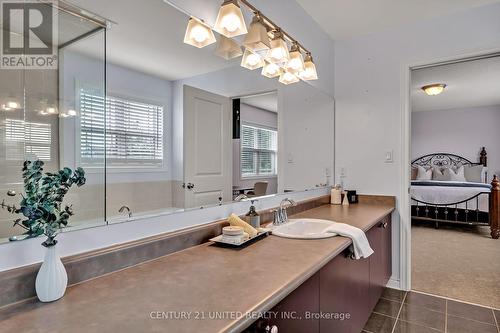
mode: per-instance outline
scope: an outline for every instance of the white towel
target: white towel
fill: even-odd
[[[333,222],[332,225],[325,231],[339,234],[339,235],[351,238],[353,245],[354,254],[356,259],[364,258],[368,257],[375,252],[371,248],[365,233],[360,229],[344,223]]]

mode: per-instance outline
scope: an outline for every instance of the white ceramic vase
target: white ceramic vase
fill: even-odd
[[[59,299],[64,295],[67,285],[67,272],[58,254],[57,245],[46,247],[46,252],[44,260],[36,278],[35,287],[37,295],[40,301],[45,302],[51,302]]]

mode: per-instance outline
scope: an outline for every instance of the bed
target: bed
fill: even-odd
[[[486,150],[483,146],[480,153],[479,162],[473,162],[463,157],[448,153],[436,153],[423,156],[412,161],[412,178],[410,190],[412,220],[423,221],[433,223],[437,229],[440,223],[445,223],[490,226],[492,238],[498,239],[500,235],[499,223],[500,189],[498,178],[495,174],[491,183],[488,182]],[[465,180],[464,171],[469,177]],[[461,172],[462,176],[456,176]]]

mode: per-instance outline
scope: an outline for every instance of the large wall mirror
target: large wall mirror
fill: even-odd
[[[238,200],[256,199],[279,193],[302,191],[328,185],[333,182],[334,158],[334,102],[331,96],[303,81],[287,85],[261,75],[262,68],[251,70],[241,67],[241,56],[227,60],[215,54],[217,42],[201,49],[183,43],[189,14],[160,0],[142,2],[140,11],[136,11],[137,2],[130,0],[77,0],[72,3],[115,22],[106,28],[76,16],[60,12],[59,29],[66,32],[64,38],[59,40],[59,65],[57,69],[36,72],[27,68],[16,71],[0,69],[0,92],[6,101],[12,97],[20,101],[18,109],[0,111],[0,189],[7,204],[18,203],[20,196],[8,197],[3,194],[12,189],[22,193],[21,169],[24,160],[40,159],[45,161],[46,171],[82,167],[86,172],[87,183],[78,189],[71,189],[65,200],[74,206],[69,228],[79,228],[125,221],[136,218],[225,204]],[[0,240],[23,239],[25,229],[12,227],[13,216],[2,209],[0,213]],[[56,112],[47,112],[52,105]]]

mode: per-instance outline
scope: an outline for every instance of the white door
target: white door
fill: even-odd
[[[229,98],[184,85],[184,173],[185,195],[185,207],[187,208],[218,204],[220,198],[225,202],[232,200],[232,115]]]

